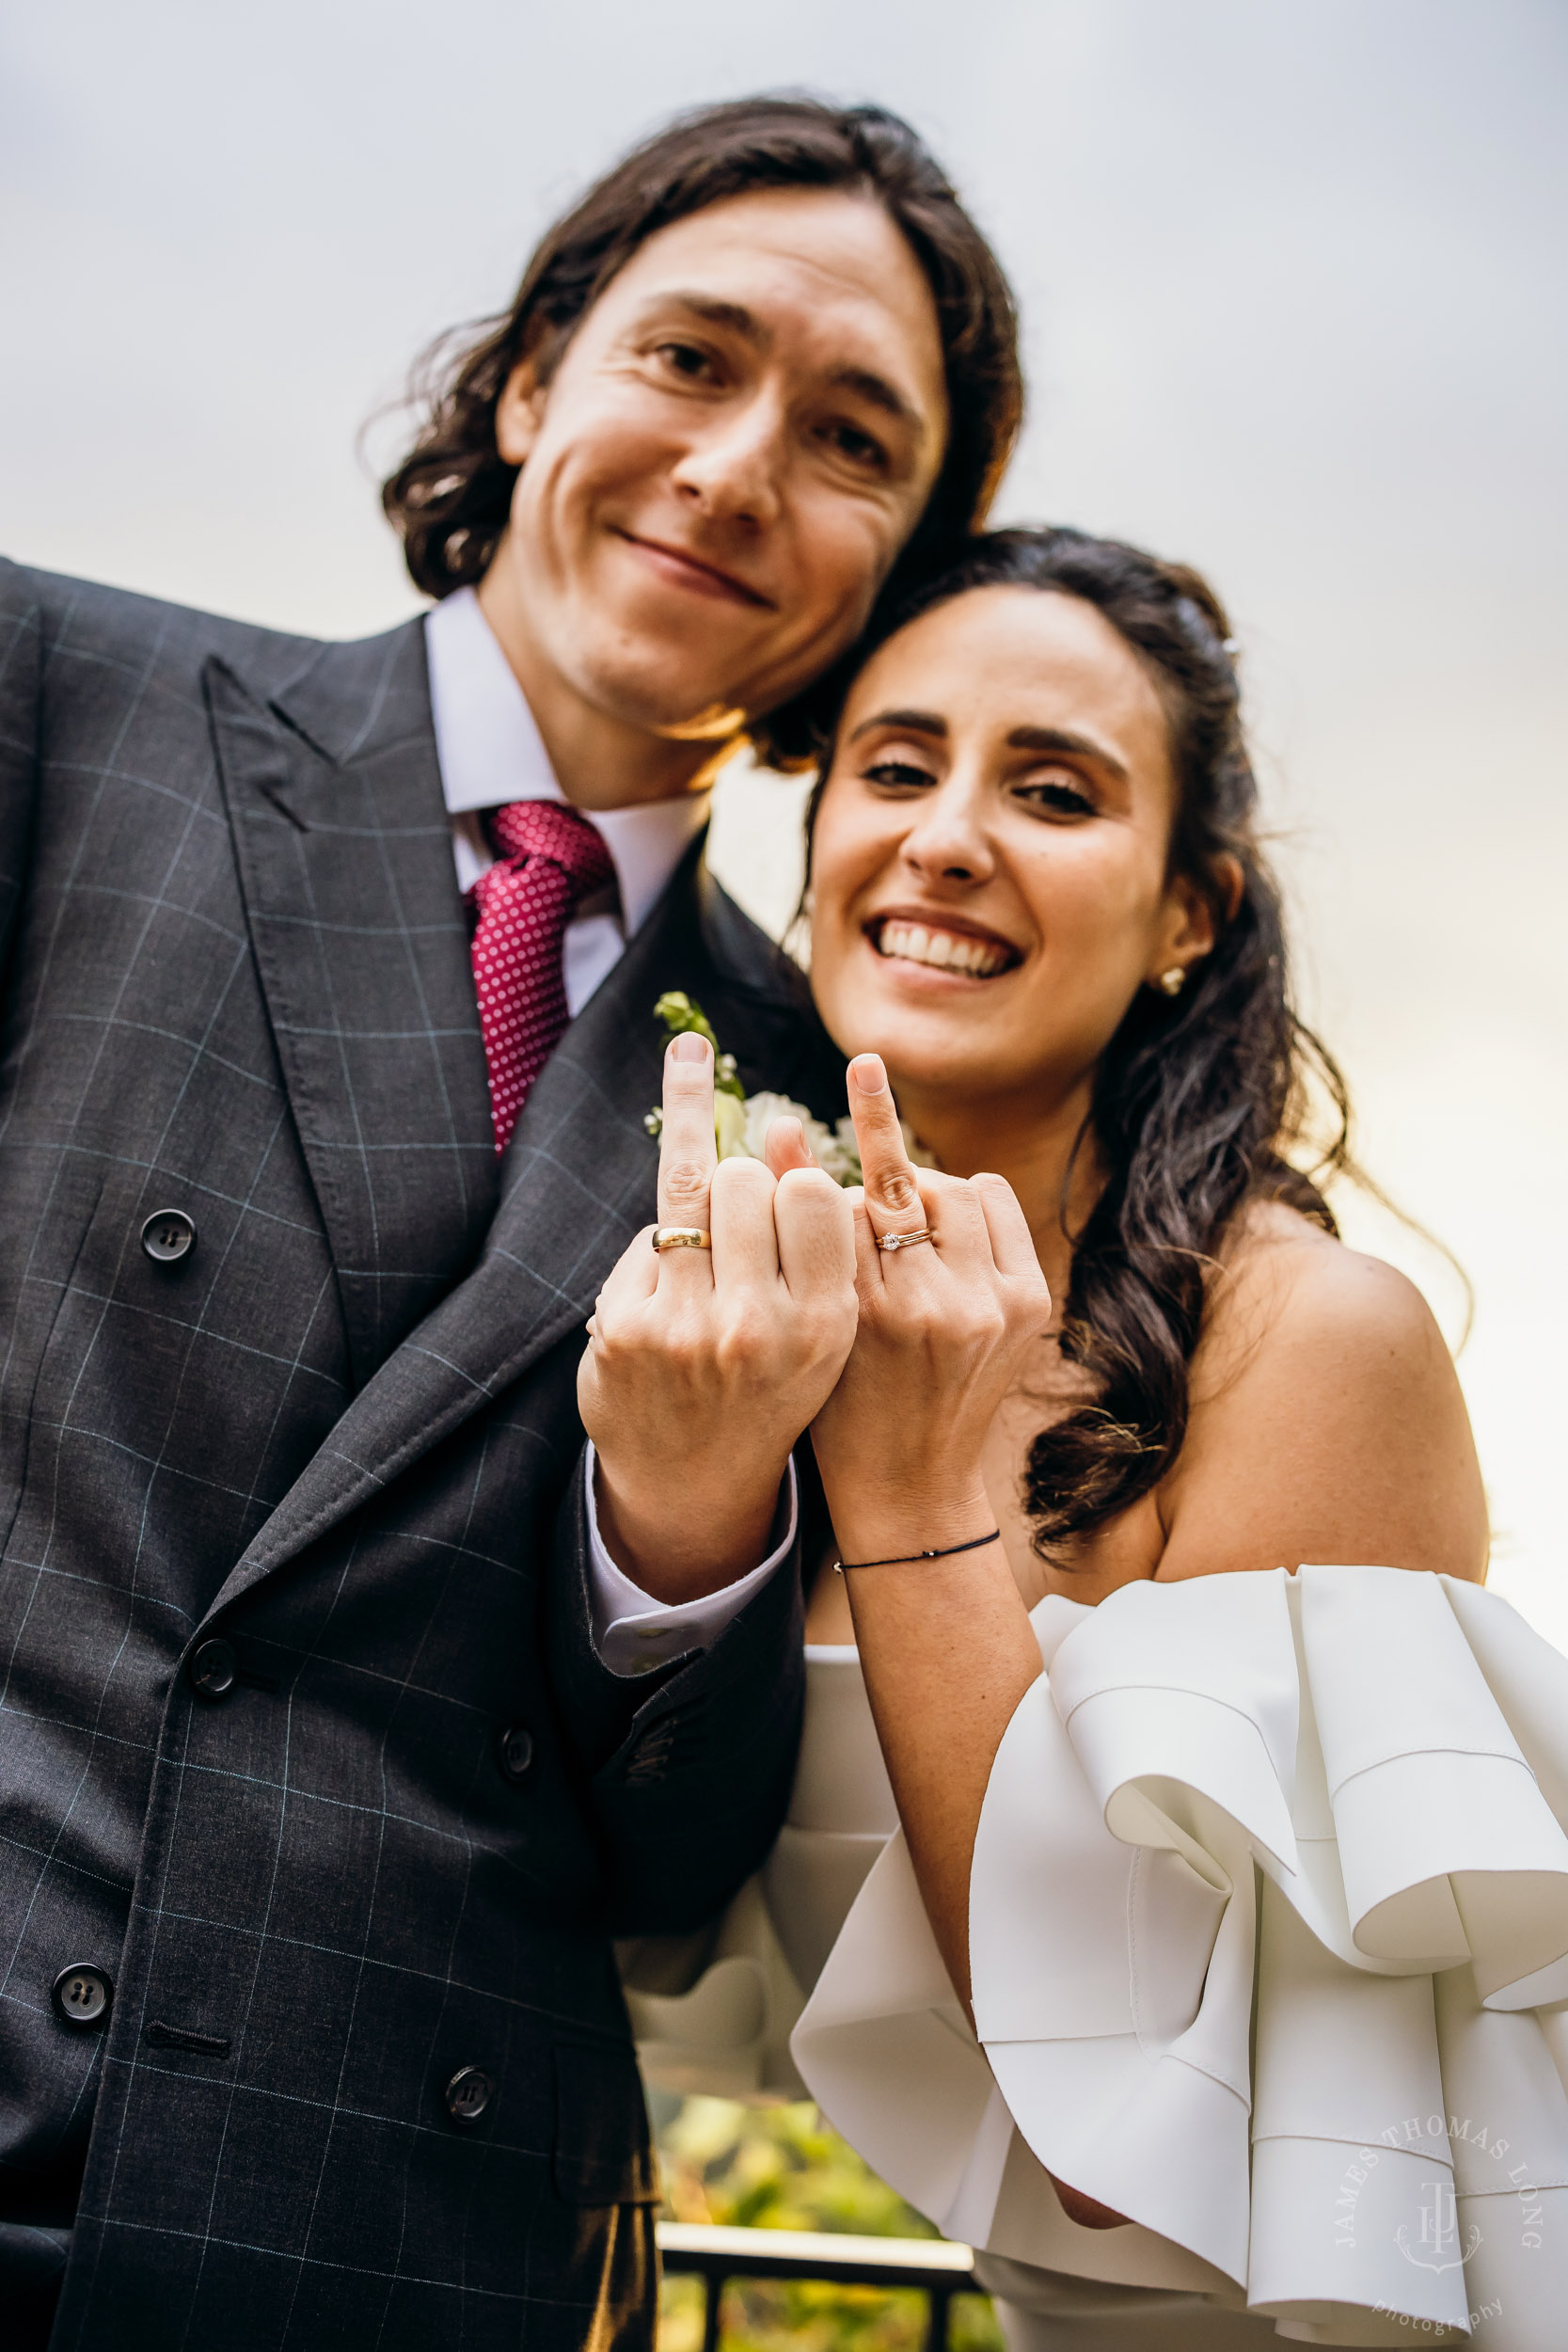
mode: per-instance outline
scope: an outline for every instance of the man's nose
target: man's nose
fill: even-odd
[[[715,413],[675,466],[673,480],[682,498],[710,516],[765,527],[778,517],[781,501],[780,486],[786,457],[786,429],[779,404],[763,389]]]

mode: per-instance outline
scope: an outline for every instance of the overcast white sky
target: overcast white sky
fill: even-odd
[[[784,84],[895,104],[927,133],[998,244],[1022,299],[1033,392],[1031,424],[1001,512],[1116,530],[1208,567],[1236,613],[1312,1009],[1350,1070],[1372,1170],[1465,1260],[1480,1301],[1463,1366],[1500,1531],[1494,1583],[1568,1647],[1568,1560],[1559,1502],[1568,1295],[1560,1210],[1568,1149],[1568,694],[1563,665],[1568,16],[1560,0],[280,0],[243,8],[193,0],[49,0],[0,31],[0,546],[21,559],[309,631],[361,634],[415,609],[355,438],[429,335],[503,303],[536,231],[623,145],[677,105]],[[796,801],[780,787],[736,785],[721,816],[720,859],[754,904],[782,905]],[[1345,1206],[1353,1232],[1409,1266],[1454,1328],[1457,1299],[1440,1263],[1376,1213]]]

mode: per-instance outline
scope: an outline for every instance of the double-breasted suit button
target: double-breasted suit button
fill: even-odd
[[[678,1727],[675,1718],[668,1715],[654,1721],[639,1737],[628,1754],[625,1766],[625,1778],[628,1784],[651,1784],[666,1779],[672,1763],[676,1741]]]
[[[230,1643],[220,1637],[203,1642],[193,1654],[187,1664],[187,1676],[196,1693],[205,1701],[215,1702],[227,1697],[235,1686],[237,1676],[236,1653]]]
[[[97,2026],[107,2014],[113,2001],[113,1983],[106,1971],[90,1963],[74,1963],[60,1972],[53,1984],[51,1999],[55,2014],[61,2021],[76,2028]]]
[[[460,2068],[448,2082],[443,2096],[447,2115],[455,2125],[467,2126],[478,2122],[488,2108],[495,2095],[496,2087],[493,2077],[480,2068],[470,2065]]]
[[[504,1776],[513,1783],[520,1783],[527,1775],[534,1759],[535,1744],[533,1736],[527,1724],[515,1723],[503,1727],[498,1744],[499,1760]]]
[[[198,1229],[191,1217],[182,1209],[166,1209],[154,1212],[143,1224],[140,1236],[142,1250],[151,1260],[160,1263],[173,1263],[184,1259],[195,1248]]]

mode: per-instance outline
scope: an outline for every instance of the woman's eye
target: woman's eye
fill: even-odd
[[[914,763],[893,756],[881,759],[868,766],[863,772],[865,781],[885,789],[917,789],[930,787],[936,781],[929,771]]]
[[[1035,780],[1020,787],[1018,797],[1043,815],[1079,818],[1095,815],[1095,803],[1078,784],[1062,779]]]

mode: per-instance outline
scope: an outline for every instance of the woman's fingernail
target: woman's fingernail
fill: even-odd
[[[887,1083],[885,1069],[880,1057],[872,1052],[855,1057],[848,1066],[854,1074],[859,1090],[869,1095],[885,1090]]]
[[[708,1041],[696,1031],[684,1031],[675,1037],[670,1048],[671,1059],[693,1062],[705,1060],[709,1052]]]

